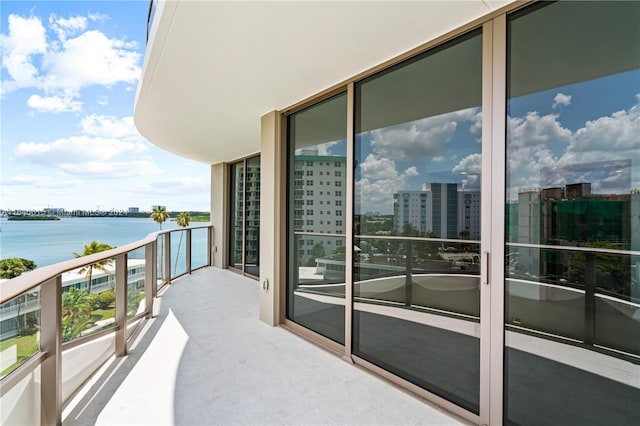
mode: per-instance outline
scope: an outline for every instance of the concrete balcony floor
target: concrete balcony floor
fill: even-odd
[[[357,367],[281,328],[271,327],[258,320],[259,286],[257,282],[225,270],[206,268],[176,281],[160,296],[155,318],[147,322],[130,346],[128,356],[109,360],[73,399],[63,413],[63,425],[110,425],[297,424],[386,424],[458,425],[467,423]]]

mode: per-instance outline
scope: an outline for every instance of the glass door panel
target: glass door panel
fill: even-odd
[[[230,203],[229,248],[229,266],[254,276],[259,276],[259,242],[260,220],[260,156],[255,156],[230,166]]]
[[[244,190],[245,164],[243,162],[230,165],[230,194],[229,247],[229,266],[242,270],[244,261],[243,256],[243,240],[244,218]]]
[[[288,167],[288,235],[287,318],[343,345],[345,333],[345,253],[348,248],[345,237],[346,225],[346,167],[347,95],[343,93],[289,116],[288,123],[289,140]]]
[[[505,307],[504,418],[506,424],[525,424],[640,425],[640,377],[637,370],[640,359],[640,159],[640,2],[556,2],[536,5],[508,16],[507,125]]]
[[[245,266],[245,272],[255,276],[259,276],[259,244],[260,222],[260,156],[247,159],[246,164],[245,205],[244,258]]]
[[[474,413],[479,414],[480,362],[480,280],[481,143],[482,33],[476,30],[356,84],[355,125],[354,275],[353,353]]]

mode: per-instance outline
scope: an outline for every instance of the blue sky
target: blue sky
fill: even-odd
[[[0,42],[2,53],[1,84],[1,134],[0,209],[41,209],[48,206],[92,210],[123,209],[134,206],[146,211],[154,204],[166,205],[169,210],[209,210],[209,166],[175,156],[157,148],[139,135],[133,124],[133,104],[144,58],[148,1],[56,1],[36,2],[3,0],[0,4]]]

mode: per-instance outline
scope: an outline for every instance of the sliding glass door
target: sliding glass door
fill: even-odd
[[[259,277],[259,241],[260,219],[260,156],[255,156],[234,164],[230,165],[230,198],[229,237],[229,266],[252,276]]]
[[[507,31],[507,146],[505,301],[505,424],[640,425],[640,188],[640,2],[559,2],[534,6],[509,16]]]
[[[287,250],[286,319],[343,351],[346,357],[440,404],[478,424],[599,424],[640,425],[640,122],[640,2],[575,2],[563,1],[513,5],[513,9],[415,55],[348,82],[342,91],[287,113]]]
[[[355,88],[355,198],[353,347],[354,354],[475,413],[479,414],[480,364],[480,320],[481,154],[481,120],[482,32],[478,30],[358,83]]]

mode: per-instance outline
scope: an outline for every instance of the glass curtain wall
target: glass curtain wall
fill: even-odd
[[[354,354],[475,413],[479,414],[480,318],[480,257],[482,32],[477,30],[357,83],[355,87],[355,200],[354,205],[353,350]]]
[[[640,425],[640,283],[640,6],[640,2],[559,2],[536,5],[508,16],[507,53],[507,125],[505,306],[504,417],[506,424]]]
[[[346,224],[346,161],[347,97],[344,92],[325,101],[288,116],[288,257],[286,318],[339,343],[344,345],[345,313],[345,254],[347,247],[345,236]]]
[[[230,165],[230,200],[229,253],[229,266],[254,276],[259,276],[259,242],[260,220],[260,156],[255,156],[234,164]]]

